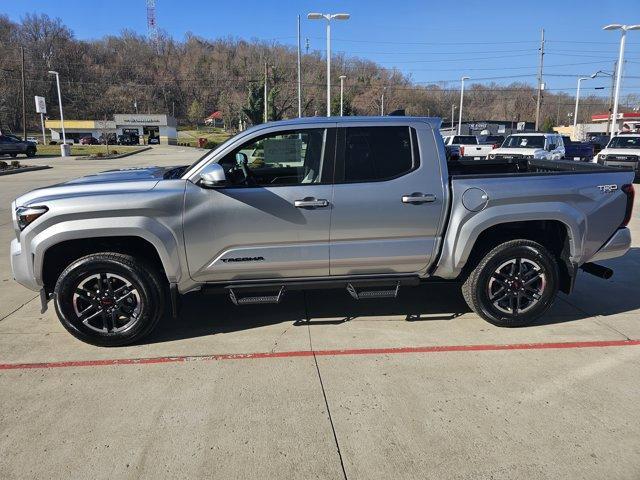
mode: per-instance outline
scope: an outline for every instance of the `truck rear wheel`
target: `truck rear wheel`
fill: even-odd
[[[28,148],[26,152],[26,156],[30,158],[34,157],[36,154],[36,149],[32,148]]]
[[[555,299],[558,289],[558,266],[555,258],[546,248],[536,242],[528,240],[514,240],[501,244],[494,248],[482,259],[463,284],[462,293],[469,307],[484,319],[498,326],[515,327],[529,325],[544,314],[550,307]]]
[[[151,266],[140,262],[131,256],[117,253],[96,253],[80,258],[67,267],[60,275],[55,286],[55,310],[62,324],[72,335],[84,342],[99,346],[119,346],[133,343],[150,333],[164,313],[164,294],[159,272]]]

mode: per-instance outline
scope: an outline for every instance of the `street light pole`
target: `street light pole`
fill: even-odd
[[[454,132],[454,123],[455,109],[456,107],[453,103],[451,106],[451,133],[453,136]]]
[[[300,14],[297,17],[297,58],[298,90],[298,118],[302,117],[302,98],[301,75],[301,49],[300,40],[301,42],[300,33]]]
[[[57,71],[48,71],[49,74],[55,75],[56,79],[57,89],[59,104],[61,127],[63,138],[63,144],[61,147],[61,156],[67,156],[66,137],[64,125],[64,120],[62,102],[61,91],[60,87],[59,74]]]
[[[344,74],[339,77],[340,81],[340,116],[343,116],[343,101],[344,85],[344,81],[346,77]]]
[[[626,32],[630,30],[636,30],[640,29],[640,24],[633,25],[611,24],[602,28],[605,30],[621,30],[622,32],[620,43],[619,54],[616,77],[614,101],[611,123],[611,135],[615,135],[617,132],[617,122],[619,99],[624,58],[624,52],[626,40]]]
[[[462,113],[463,109],[464,87],[464,81],[469,79],[471,77],[464,76],[462,77],[461,78],[461,89],[460,100],[459,115],[458,128],[457,132],[459,136],[461,133]]]
[[[574,140],[577,140],[576,129],[577,129],[578,113],[580,94],[581,81],[586,80],[592,79],[597,77],[597,72],[588,77],[579,77],[577,83],[576,98],[574,114],[573,123],[573,134]]]
[[[326,29],[327,51],[326,50],[327,60],[327,117],[331,116],[331,42],[330,37],[331,33],[330,24],[332,19],[341,20],[346,20],[350,18],[350,14],[344,13],[333,14],[309,13],[307,16],[308,19],[313,20],[325,19],[327,22]]]
[[[386,88],[387,87],[383,87],[381,97],[381,116],[384,116],[384,104]]]

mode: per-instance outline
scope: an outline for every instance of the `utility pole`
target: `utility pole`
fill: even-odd
[[[536,132],[539,128],[540,120],[540,112],[542,100],[543,76],[543,71],[544,49],[545,44],[544,33],[544,29],[542,29],[541,38],[540,52],[539,63],[539,67],[537,81],[538,79],[537,100],[536,104],[535,127]]]
[[[301,54],[300,19],[300,14],[297,17],[297,63],[298,85],[298,117],[301,118],[302,116],[302,98],[301,75]]]
[[[25,75],[25,65],[24,48],[25,47],[21,46],[21,69],[22,103],[22,117],[23,137],[24,142],[27,140],[26,121],[26,98]]]
[[[609,102],[608,113],[606,129],[606,135],[609,136],[610,132],[611,120],[611,116],[613,108],[614,98],[615,86],[617,70],[617,66],[618,62],[617,63],[617,59],[614,63],[613,75],[611,77],[612,81]]]
[[[383,87],[381,97],[381,116],[384,116],[384,103],[386,87]]]
[[[268,92],[267,87],[267,62],[265,62],[264,75],[264,123],[268,122],[268,100],[267,96]]]

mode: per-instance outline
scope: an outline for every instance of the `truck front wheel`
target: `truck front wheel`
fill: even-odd
[[[73,262],[60,275],[55,286],[55,310],[62,324],[72,335],[84,342],[99,346],[118,346],[130,344],[149,334],[162,316],[164,309],[164,300],[163,289],[160,275],[153,266],[142,263],[131,256],[118,253],[105,252],[88,255]]]
[[[496,246],[481,260],[462,285],[462,293],[469,307],[484,319],[498,326],[515,327],[529,325],[544,314],[550,307],[555,299],[558,289],[558,266],[555,258],[546,248],[536,242],[528,240],[513,240]]]

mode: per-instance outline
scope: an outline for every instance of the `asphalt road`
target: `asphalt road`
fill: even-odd
[[[606,262],[617,273],[607,281],[581,274],[574,294],[559,297],[551,312],[535,327],[499,330],[470,313],[458,292],[447,286],[401,290],[400,299],[355,303],[344,290],[292,293],[279,305],[235,307],[221,296],[188,295],[179,321],[164,320],[145,344],[115,349],[95,348],[75,340],[59,324],[53,311],[40,315],[37,295],[12,282],[7,254],[0,256],[0,478],[49,478],[390,479],[558,479],[639,479],[640,471],[640,208],[636,208],[632,224],[636,246],[624,257]],[[49,160],[54,169],[0,177],[0,242],[7,248],[12,235],[8,203],[22,192],[84,174],[121,166],[189,164],[203,152],[192,149],[160,146],[140,155],[112,161]]]

